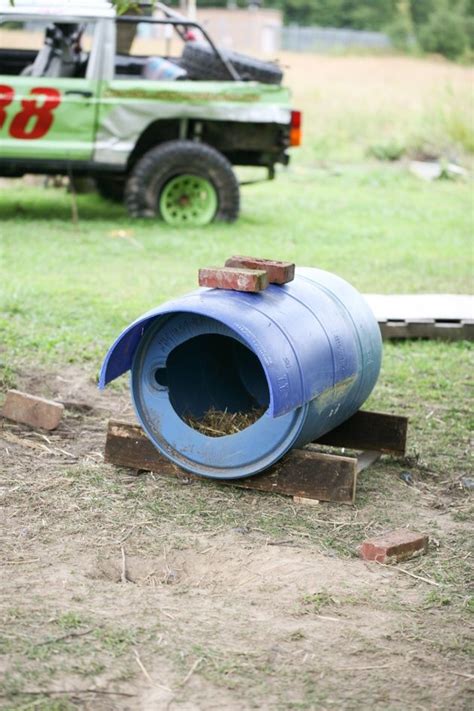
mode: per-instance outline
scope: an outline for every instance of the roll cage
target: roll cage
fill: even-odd
[[[230,60],[226,58],[215,44],[203,26],[195,20],[191,20],[176,12],[163,3],[157,1],[153,7],[163,12],[166,18],[162,19],[152,17],[133,15],[122,15],[116,18],[121,22],[132,23],[142,23],[164,25],[172,26],[182,41],[186,41],[187,29],[192,28],[196,29],[200,32],[222,64],[225,68],[231,80],[236,81],[240,81],[241,77]]]

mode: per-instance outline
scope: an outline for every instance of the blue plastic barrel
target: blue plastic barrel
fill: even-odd
[[[274,464],[291,448],[303,446],[328,432],[355,413],[371,393],[380,372],[382,346],[380,332],[376,319],[362,296],[349,284],[334,274],[311,268],[298,268],[294,281],[282,286],[271,286],[257,294],[211,289],[199,289],[146,313],[124,330],[108,352],[101,369],[100,388],[130,369],[132,399],[141,425],[157,449],[180,467],[203,476],[215,478],[240,478],[255,474]],[[185,423],[187,415],[198,419],[212,408],[230,413],[262,409],[265,413],[253,424],[235,434],[211,438]]]

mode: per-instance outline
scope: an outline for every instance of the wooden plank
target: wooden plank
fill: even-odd
[[[474,341],[474,322],[469,320],[461,320],[462,334],[462,340],[467,340]]]
[[[397,339],[414,339],[416,338],[438,340],[474,340],[474,324],[469,321],[449,322],[424,320],[426,321],[393,321],[379,322],[382,337],[384,340]]]
[[[353,458],[319,453],[307,450],[297,449],[290,452],[279,462],[264,473],[236,482],[228,482],[242,487],[306,498],[343,503],[353,503],[355,499],[357,473],[356,468],[357,460]]]
[[[379,322],[381,334],[383,340],[398,339],[403,339],[408,338],[408,334],[406,326],[406,322],[398,321],[388,321],[386,322]]]
[[[361,410],[339,426],[316,441],[320,444],[364,450],[373,450],[398,455],[405,455],[406,449],[408,418],[399,416]]]
[[[424,338],[432,340],[444,339],[447,335],[449,339],[458,339],[460,334],[459,331],[460,326],[458,323],[452,324],[448,324],[448,330],[445,330],[440,323],[434,321],[430,323],[424,322],[407,321],[405,326],[407,338]]]
[[[474,324],[471,322],[462,321],[460,322],[436,322],[436,337],[445,340],[474,340]]]
[[[364,294],[364,298],[368,303],[378,321],[414,321],[433,320],[439,322],[451,322],[474,319],[474,295],[461,294]]]
[[[353,503],[355,497],[357,474],[357,459],[320,453],[304,450],[293,450],[275,465],[263,473],[244,479],[231,480],[215,479],[215,483],[306,498],[343,503]],[[202,477],[188,473],[173,464],[156,450],[139,426],[110,419],[108,428],[105,452],[105,461],[114,465],[155,472],[165,476],[183,477],[202,481]]]

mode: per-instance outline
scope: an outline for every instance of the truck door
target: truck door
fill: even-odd
[[[0,25],[0,158],[49,161],[88,160],[92,158],[94,133],[98,100],[99,83],[88,76],[88,64],[94,37],[94,24],[65,23],[52,21],[8,22]]]

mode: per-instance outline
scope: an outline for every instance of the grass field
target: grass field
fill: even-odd
[[[110,416],[131,417],[125,378],[102,395],[96,391],[95,378],[106,348],[125,325],[153,305],[195,287],[197,267],[220,263],[232,253],[252,253],[333,270],[365,292],[471,292],[472,288],[473,197],[471,181],[424,183],[409,174],[404,163],[381,163],[366,157],[371,145],[400,141],[406,149],[417,132],[439,151],[453,152],[467,168],[471,165],[468,93],[469,70],[444,63],[396,58],[319,58],[286,57],[298,105],[305,110],[307,143],[291,167],[273,182],[243,189],[242,217],[237,224],[181,231],[156,223],[129,220],[123,209],[91,195],[78,195],[79,224],[71,220],[71,196],[63,190],[7,182],[0,190],[0,393],[13,386],[44,396],[82,403],[83,408],[69,408],[59,430],[47,435],[4,421],[0,421],[0,484],[2,496],[0,634],[0,708],[22,711],[248,709],[469,709],[472,610],[470,529],[473,507],[467,479],[472,476],[470,392],[473,361],[471,343],[414,342],[385,344],[382,374],[367,407],[410,416],[409,451],[404,461],[386,457],[360,477],[356,506],[299,508],[287,499],[196,483],[185,485],[154,475],[135,476],[102,463],[106,421]],[[363,564],[357,557],[357,545],[368,536],[405,525],[431,534],[430,554],[392,568]],[[445,112],[430,124],[423,123],[431,100]],[[409,471],[413,482],[409,487],[399,475]]]
[[[471,185],[446,182],[426,185],[399,168],[368,166],[344,168],[338,173],[297,169],[272,183],[244,188],[242,219],[235,225],[215,225],[208,229],[179,231],[155,223],[130,221],[122,208],[105,203],[95,196],[79,196],[79,226],[71,222],[71,196],[55,189],[26,189],[22,185],[1,191],[0,201],[5,297],[2,308],[4,342],[19,359],[35,348],[38,361],[80,361],[91,356],[96,364],[121,327],[154,304],[195,286],[198,266],[220,264],[232,253],[258,253],[336,271],[362,291],[401,292],[470,292],[472,271],[469,258],[472,223]],[[275,212],[275,196],[280,208]]]
[[[315,163],[340,161],[359,161],[372,154],[390,157],[409,156],[420,159],[443,157],[471,165],[474,151],[474,132],[472,92],[473,68],[455,65],[440,58],[424,59],[396,56],[381,57],[351,56],[330,57],[289,54],[281,58],[294,94],[295,106],[303,108],[306,147],[298,159],[306,163]]]

